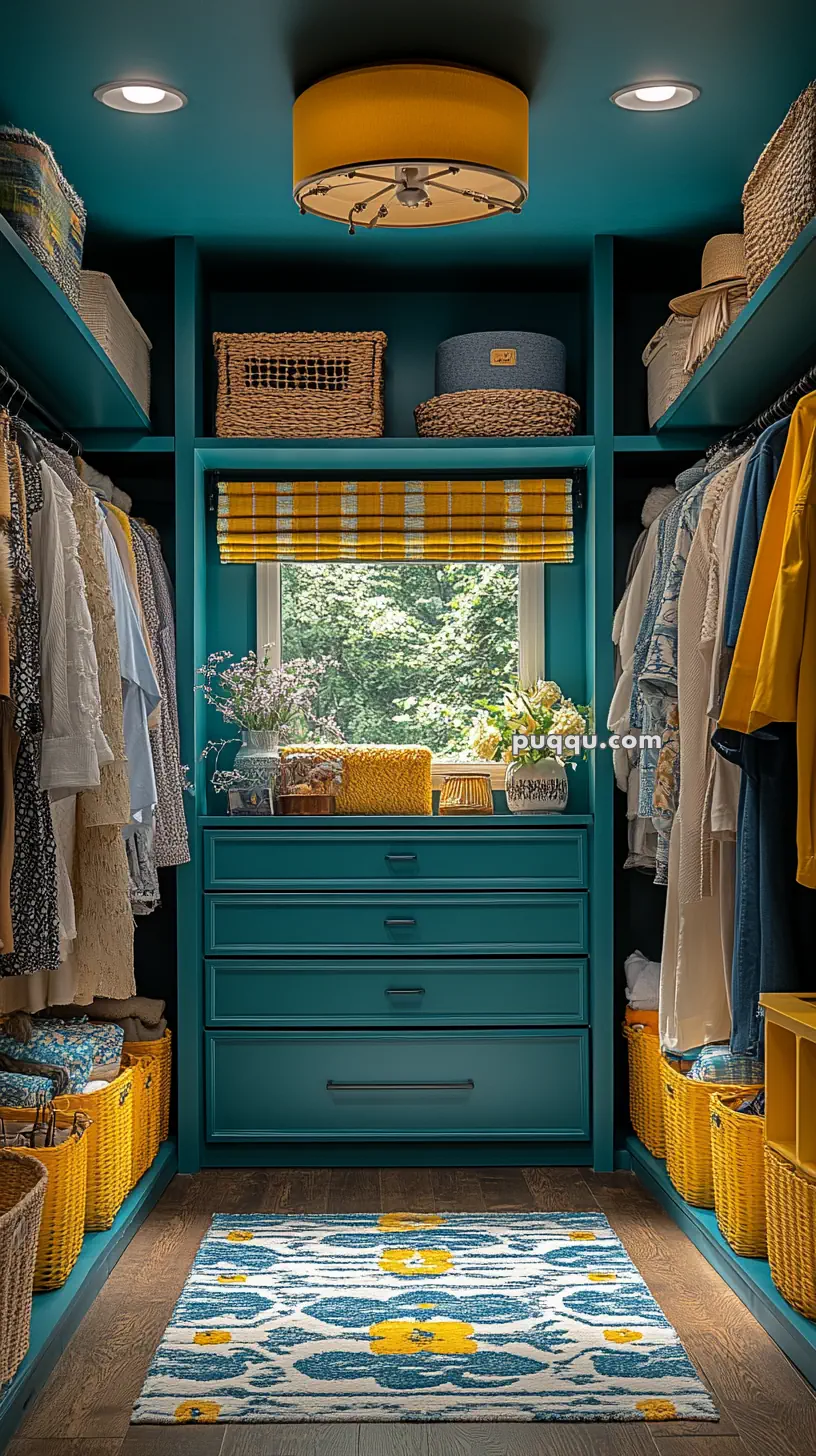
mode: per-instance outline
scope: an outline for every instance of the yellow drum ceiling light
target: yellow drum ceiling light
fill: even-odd
[[[440,64],[397,63],[347,72],[316,83],[296,100],[293,110],[294,197],[302,213],[310,213],[347,224],[351,234],[358,228],[410,228],[448,225],[509,212],[518,213],[528,194],[528,99],[518,88],[499,78],[470,69]]]

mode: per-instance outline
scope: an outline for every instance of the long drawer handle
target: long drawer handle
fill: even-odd
[[[415,853],[398,854],[394,853],[388,853],[384,856],[387,861],[397,861],[401,862],[416,861],[417,857]]]
[[[420,987],[414,988],[386,988],[385,993],[388,996],[424,996],[426,988]]]
[[[472,1079],[460,1081],[386,1082],[341,1082],[329,1080],[326,1084],[327,1091],[371,1091],[402,1090],[406,1091],[427,1090],[474,1090],[475,1085]]]
[[[397,926],[411,926],[416,925],[416,920],[413,918],[385,918],[384,923],[385,927]]]

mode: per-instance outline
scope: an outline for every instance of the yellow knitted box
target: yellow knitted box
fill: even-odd
[[[415,746],[332,745],[320,745],[320,751],[326,758],[339,760],[343,765],[343,785],[336,799],[336,813],[347,815],[381,814],[428,815],[432,814],[431,750]],[[282,756],[316,748],[311,745],[291,745],[281,750]]]

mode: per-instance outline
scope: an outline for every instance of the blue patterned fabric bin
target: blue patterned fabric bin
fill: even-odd
[[[8,126],[0,127],[0,211],[18,236],[66,294],[73,306],[78,308],[80,297],[80,278],[86,220],[84,204],[65,179],[50,148],[34,134]]]
[[[20,1061],[37,1062],[66,1068],[70,1079],[69,1093],[81,1093],[91,1078],[92,1068],[96,1060],[95,1045],[91,1027],[86,1023],[42,1022],[34,1020],[30,1039],[23,1043],[8,1035],[0,1035],[0,1053]]]
[[[485,331],[454,336],[440,343],[436,350],[435,395],[473,390],[530,389],[565,392],[566,350],[562,341],[545,334],[522,331]]]
[[[53,1085],[50,1080],[42,1077],[0,1071],[0,1106],[10,1108],[34,1108],[53,1099]]]

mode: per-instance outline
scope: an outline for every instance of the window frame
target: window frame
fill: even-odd
[[[532,682],[545,677],[546,579],[544,562],[525,562],[518,565],[519,675],[524,681]],[[274,666],[280,666],[282,629],[281,576],[280,562],[257,562],[256,569],[256,649],[259,653],[265,645],[270,648],[270,660]],[[473,770],[475,763],[433,759],[432,771],[433,788],[440,788],[444,774],[460,768]],[[504,787],[505,764],[479,765],[489,771],[493,787]]]

